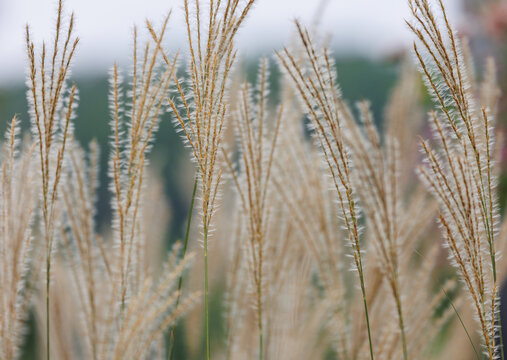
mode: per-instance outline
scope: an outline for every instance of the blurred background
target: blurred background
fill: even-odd
[[[383,107],[389,95],[389,90],[396,80],[399,63],[413,40],[403,19],[409,15],[406,0],[359,0],[355,1],[337,0],[308,1],[304,0],[258,0],[237,39],[241,57],[239,63],[246,70],[248,77],[254,79],[259,57],[264,56],[274,60],[274,51],[289,43],[295,27],[294,20],[298,19],[307,26],[318,26],[320,33],[327,37],[337,59],[340,82],[346,98],[352,102],[361,99],[370,99],[377,120],[381,121]],[[102,151],[102,170],[106,166],[108,151],[107,145],[109,112],[108,107],[108,72],[115,61],[128,72],[134,23],[142,31],[145,27],[145,18],[157,24],[172,9],[165,45],[168,50],[175,51],[184,47],[186,38],[181,0],[66,0],[65,5],[67,11],[76,13],[76,29],[80,41],[73,68],[73,80],[77,83],[80,95],[76,133],[83,145],[94,138],[98,138]],[[53,37],[57,0],[0,0],[0,43],[2,47],[0,58],[0,131],[4,130],[7,122],[17,113],[27,123],[28,119],[24,85],[26,60],[25,49],[25,25],[29,24],[36,43],[43,40],[51,41]],[[163,120],[152,158],[166,180],[166,189],[172,210],[169,239],[176,239],[182,235],[182,223],[187,213],[189,194],[188,178],[192,176],[183,153],[183,148],[169,121]],[[446,0],[453,23],[464,24],[466,17],[465,4],[459,0]],[[100,224],[108,224],[109,193],[106,186],[102,186],[98,206]],[[278,73],[273,60],[272,81],[276,88]],[[107,183],[106,173],[102,171],[102,185]]]
[[[237,43],[241,56],[239,62],[251,80],[255,77],[258,59],[265,55],[273,62],[271,79],[275,91],[279,74],[274,61],[274,51],[290,43],[296,17],[308,26],[318,26],[321,34],[327,37],[336,58],[340,83],[345,97],[351,102],[369,98],[377,122],[382,123],[383,108],[397,78],[401,63],[409,52],[412,36],[403,20],[409,14],[407,0],[328,0],[318,1],[296,0],[258,0],[244,27],[240,30]],[[130,59],[133,25],[144,29],[146,17],[157,24],[172,9],[165,45],[172,52],[184,47],[186,38],[183,20],[182,0],[65,0],[65,8],[76,13],[76,29],[81,41],[74,62],[72,78],[78,86],[80,97],[76,126],[77,139],[84,145],[96,137],[101,145],[101,186],[98,199],[98,225],[106,227],[110,217],[106,167],[109,152],[107,142],[109,134],[108,85],[108,72],[115,61],[127,72]],[[30,24],[35,42],[52,40],[57,4],[57,0],[0,0],[0,131],[3,132],[14,114],[18,114],[27,128],[28,118],[24,82],[26,61],[24,35],[25,24]],[[452,22],[469,39],[472,51],[482,59],[489,55],[496,57],[502,89],[507,89],[507,72],[505,68],[507,56],[507,0],[444,0]],[[191,195],[193,170],[183,146],[167,116],[161,122],[151,160],[165,182],[166,194],[170,204],[171,215],[167,225],[167,245],[182,238]],[[506,122],[507,105],[504,94],[500,111],[502,130]],[[500,188],[503,208],[507,186],[504,174]],[[477,71],[482,71],[482,62],[477,62]]]
[[[359,56],[378,59],[400,51],[411,41],[411,36],[405,27],[404,18],[409,14],[406,0],[359,0],[355,1],[335,0],[314,1],[296,0],[259,0],[238,37],[237,43],[242,55],[249,58],[262,54],[270,54],[287,42],[293,30],[293,21],[296,17],[309,26],[317,17],[323,33],[329,33],[331,44],[339,56]],[[143,27],[145,18],[157,22],[172,8],[174,15],[170,23],[168,47],[174,49],[182,48],[185,40],[182,13],[182,0],[66,0],[66,9],[77,14],[77,32],[80,36],[81,42],[74,69],[76,76],[82,76],[104,72],[115,61],[123,64],[128,57],[133,23]],[[1,0],[0,5],[0,41],[3,51],[0,61],[0,83],[5,84],[14,84],[23,78],[24,52],[24,27],[26,23],[30,24],[36,39],[51,39],[56,4],[56,0]],[[463,4],[458,0],[447,0],[446,4],[453,20],[459,20],[463,11]]]

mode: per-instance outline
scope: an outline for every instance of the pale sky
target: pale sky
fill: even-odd
[[[129,56],[133,23],[144,30],[144,19],[148,18],[157,24],[171,7],[173,12],[167,37],[166,46],[175,49],[183,47],[182,0],[66,0],[65,7],[69,13],[72,9],[76,15],[76,28],[81,40],[75,59],[74,73],[80,75],[91,71],[106,70],[116,61],[123,62]],[[403,20],[408,16],[407,0],[329,0],[321,21],[321,30],[331,36],[331,44],[338,55],[357,54],[371,56],[383,56],[411,44],[412,37]],[[0,87],[24,79],[25,52],[24,29],[26,22],[30,24],[35,40],[52,40],[57,0],[0,0]],[[257,0],[257,4],[238,35],[238,43],[241,54],[245,56],[261,53],[269,54],[287,42],[294,28],[293,21],[296,17],[310,26],[320,0]],[[447,0],[448,9],[455,22],[459,22],[459,0]]]

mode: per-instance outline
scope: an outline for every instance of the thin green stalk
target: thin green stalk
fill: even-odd
[[[192,217],[197,187],[198,181],[198,174],[196,174],[193,189],[192,196],[187,223],[185,235],[184,245],[182,254],[182,258],[184,258],[186,254],[187,249]],[[171,329],[170,336],[171,340],[171,344],[169,354],[170,354],[169,359],[172,360],[174,352],[174,339],[175,323]],[[178,307],[180,300],[181,291],[183,278],[183,273],[179,276],[178,287],[178,291],[179,293],[176,302],[176,308]]]
[[[364,307],[365,312],[365,316],[367,327],[370,355],[371,360],[374,360],[371,332],[367,302],[366,296],[365,283],[363,274],[363,270],[361,254],[360,245],[356,230],[355,235],[355,244],[357,255],[356,263],[358,267],[357,271],[359,275]],[[351,213],[353,223],[357,224],[354,210]],[[354,201],[349,201],[349,206],[352,211],[354,208]],[[350,199],[349,189],[347,190],[348,198]]]
[[[50,258],[51,250],[48,244],[48,251],[46,261],[46,272],[47,270],[46,279],[46,345],[47,353],[46,351],[47,360],[50,360],[50,294],[50,277],[51,263]]]
[[[494,247],[494,241],[492,227],[490,224],[485,201],[485,196],[484,183],[481,168],[481,164],[476,156],[476,161],[478,169],[481,185],[482,194],[481,199],[481,205],[483,209],[483,213],[482,217],[486,224],[490,254],[492,264],[493,280],[496,286],[497,284],[497,280],[496,259]],[[505,360],[504,359],[503,341],[501,319],[499,322],[500,346],[501,352],[501,360]],[[492,186],[488,186],[489,194],[489,201],[492,202],[491,187]],[[488,178],[490,175],[490,171],[488,168]],[[488,159],[489,157],[489,146],[488,148]],[[492,216],[492,211],[490,211],[490,215]],[[492,314],[494,318],[497,315]]]
[[[401,336],[404,360],[408,360],[407,348],[406,337],[405,333],[404,322],[402,312],[402,305],[399,296],[396,296],[397,311],[398,311],[399,324],[401,332]]]
[[[259,320],[258,324],[259,338],[259,359],[262,360],[263,360],[263,336],[262,311],[262,304],[261,302],[258,306],[258,314]],[[262,300],[262,293],[260,293],[260,297]],[[261,290],[260,290],[261,292],[263,291]]]
[[[260,348],[259,359],[262,360],[263,360],[263,335],[262,324],[260,324],[259,327],[259,344]]]
[[[462,327],[465,332],[468,339],[478,360],[482,359],[481,358],[478,351],[475,346],[470,334],[463,321],[451,298],[448,293],[441,284],[439,279],[434,276],[435,275],[430,275],[438,286],[439,286],[441,291],[442,291],[449,302],[455,313]],[[415,249],[414,252],[416,254],[424,260],[427,260],[426,256],[422,254],[422,253]]]
[[[476,153],[476,160],[481,186],[481,203],[483,210],[483,214],[482,216],[486,223],[486,227],[488,235],[488,239],[490,254],[492,265],[493,277],[496,289],[497,282],[496,259],[494,246],[493,223],[493,204],[492,206],[493,198],[491,184],[491,173],[490,150],[489,140],[490,141],[488,126],[488,120],[485,108],[483,106],[482,112],[485,123],[485,133],[487,144],[487,155],[488,165],[487,170],[489,202],[489,216],[491,216],[491,225],[488,215],[485,199],[485,188],[481,166],[478,153],[474,145],[473,147]],[[500,337],[501,359],[504,360],[504,356],[501,318],[498,324]],[[493,318],[495,318],[497,314],[493,313]],[[496,342],[493,338],[495,345],[496,347]],[[493,334],[494,337],[497,335]]]
[[[210,360],[210,346],[209,325],[209,319],[208,286],[208,269],[207,246],[208,228],[207,223],[207,217],[205,217],[204,226],[204,249],[205,283],[205,312],[206,334],[206,360]]]
[[[461,317],[452,300],[448,294],[443,287],[439,285],[440,287],[449,301],[454,311],[455,312],[460,323],[465,332],[468,339],[473,348],[475,354],[478,360],[481,359],[472,339]]]
[[[398,319],[401,335],[402,346],[403,354],[403,359],[406,360],[408,359],[408,355],[406,338],[404,322],[403,314],[402,305],[401,299],[399,293],[399,289],[400,289],[398,272],[395,266],[395,270],[393,270],[393,280],[394,282],[392,286],[393,295],[396,305],[398,315]]]
[[[260,249],[259,260],[258,278],[257,285],[257,311],[258,321],[259,343],[259,360],[263,360],[263,304],[262,300],[263,296],[262,291],[262,249]]]
[[[370,356],[371,360],[374,360],[372,341],[368,309],[366,297],[365,286],[363,273],[362,262],[360,255],[359,253],[358,255],[359,269],[359,274],[362,293],[363,299],[364,308],[368,334],[369,344]]]

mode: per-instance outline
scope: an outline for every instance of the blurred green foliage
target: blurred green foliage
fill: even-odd
[[[75,122],[75,131],[78,141],[85,147],[94,137],[98,140],[101,151],[101,173],[97,207],[97,221],[99,228],[107,225],[110,218],[110,196],[108,188],[107,165],[109,154],[108,138],[110,134],[109,123],[108,93],[109,92],[107,75],[95,75],[75,79],[79,90],[79,105]],[[183,162],[189,161],[189,157],[173,127],[168,115],[163,116],[157,135],[152,157],[161,168],[159,170],[165,181],[165,189],[169,200],[172,215],[169,238],[173,240],[182,237],[190,199],[185,198],[186,192],[181,191],[183,182],[193,180],[181,177]],[[371,103],[373,112],[378,123],[381,124],[383,109],[389,95],[389,91],[396,79],[397,64],[378,62],[362,59],[337,60],[339,80],[344,96],[351,104],[359,100],[368,99]],[[4,132],[7,124],[15,113],[20,117],[25,131],[29,126],[25,87],[20,85],[8,88],[0,89],[0,132]],[[276,67],[272,65],[272,96],[275,102],[278,97],[278,86],[280,73]],[[258,61],[249,61],[243,64],[249,80],[255,82]]]
[[[97,202],[97,222],[98,230],[109,225],[110,217],[110,195],[108,187],[107,164],[109,156],[108,138],[110,134],[109,121],[108,95],[109,91],[107,74],[96,75],[73,79],[78,85],[80,101],[75,122],[75,131],[78,141],[85,147],[95,137],[99,143],[101,151],[100,180]],[[168,247],[175,241],[182,238],[184,233],[184,226],[190,203],[190,193],[183,191],[192,180],[186,171],[190,158],[173,126],[167,113],[160,124],[151,158],[162,177],[171,212],[171,219],[168,228],[167,243]],[[397,77],[398,67],[397,63],[379,62],[363,59],[351,58],[337,61],[339,81],[345,98],[352,104],[360,100],[366,99],[370,101],[377,124],[382,125],[383,110]],[[26,89],[21,85],[0,89],[0,132],[4,132],[8,123],[14,114],[18,115],[22,121],[24,130],[28,129],[29,119],[27,111]],[[215,289],[212,299],[212,319],[214,338],[213,346],[221,346],[218,342],[223,340],[224,332],[224,325],[221,319],[223,289]],[[23,359],[36,359],[36,338],[33,331],[35,324],[33,317],[29,320],[27,344]],[[175,354],[176,358],[187,359],[185,345],[183,325],[177,326]],[[279,97],[279,86],[280,72],[272,61],[271,72],[272,102],[275,103]],[[252,60],[243,63],[247,80],[255,82],[258,63]],[[330,352],[329,359],[334,357]]]

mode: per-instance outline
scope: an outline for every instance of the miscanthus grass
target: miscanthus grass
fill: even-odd
[[[43,42],[41,53],[36,56],[34,44],[31,40],[29,26],[26,27],[26,42],[28,58],[28,99],[30,106],[30,116],[32,136],[37,139],[37,151],[40,162],[41,183],[40,188],[42,220],[43,225],[41,229],[45,244],[46,302],[46,333],[50,333],[50,302],[52,253],[54,248],[55,232],[58,226],[58,219],[60,210],[57,201],[67,141],[72,125],[71,121],[77,97],[76,85],[68,85],[68,77],[72,59],[79,40],[73,33],[75,15],[71,15],[67,29],[62,29],[62,3],[60,0],[58,8],[54,42],[51,48],[47,48]],[[50,341],[48,335],[46,342],[47,358],[50,359]]]
[[[234,45],[234,38],[241,24],[246,17],[253,4],[253,0],[242,3],[238,0],[212,1],[208,4],[207,18],[201,14],[202,3],[198,0],[193,3],[184,0],[184,8],[189,56],[187,69],[188,85],[186,79],[174,78],[175,86],[174,95],[168,95],[167,100],[172,110],[176,125],[182,132],[184,141],[191,150],[192,159],[196,164],[201,187],[200,200],[202,241],[204,253],[206,353],[206,358],[210,360],[209,305],[208,272],[208,237],[221,185],[222,173],[217,164],[217,159],[220,152],[225,120],[228,116],[227,85],[236,56]]]
[[[427,1],[411,1],[409,5],[414,19],[409,25],[420,43],[414,43],[414,50],[428,87],[435,100],[438,108],[430,113],[430,120],[439,148],[432,146],[426,141],[421,141],[426,164],[420,167],[421,176],[440,203],[439,221],[454,264],[458,270],[473,302],[483,338],[484,351],[489,358],[503,358],[503,348],[497,335],[498,317],[498,300],[497,257],[495,239],[498,233],[498,209],[495,195],[496,179],[493,172],[495,139],[494,131],[496,83],[485,84],[487,93],[482,102],[476,98],[477,91],[470,79],[470,59],[464,60],[468,54],[463,52],[459,40],[450,25],[443,3],[439,2],[440,19],[436,18],[435,12]]]
[[[112,221],[102,231],[98,230],[96,205],[101,154],[97,141],[80,145],[74,126],[78,102],[78,86],[70,81],[72,63],[78,47],[74,15],[66,16],[61,0],[58,4],[54,37],[50,43],[34,44],[28,26],[26,31],[27,77],[30,131],[22,138],[20,116],[11,119],[0,151],[0,359],[16,359],[22,356],[29,315],[35,314],[40,359],[175,359],[178,345],[185,345],[187,358],[226,359],[384,359],[504,359],[499,292],[507,267],[499,253],[507,247],[507,223],[499,217],[497,188],[502,141],[496,126],[499,93],[493,60],[487,60],[484,75],[478,78],[468,43],[453,29],[442,1],[409,0],[408,30],[414,34],[413,58],[403,60],[380,127],[366,100],[351,105],[342,94],[337,67],[315,20],[310,29],[296,21],[291,44],[259,63],[256,80],[249,82],[237,62],[236,35],[254,7],[255,0],[182,1],[183,29],[170,30],[171,11],[157,24],[147,20],[143,28],[133,27],[131,65],[126,72],[114,64],[110,71],[108,184],[111,194]],[[169,216],[161,179],[149,160],[159,122],[169,116],[188,147],[195,172],[184,239],[165,252],[165,239]],[[166,48],[172,35],[185,36],[186,52],[169,52]],[[432,110],[425,102],[421,78],[433,100]],[[222,330],[211,322],[221,317]],[[318,13],[324,12],[326,1],[321,2]],[[272,69],[282,72],[275,80]]]

